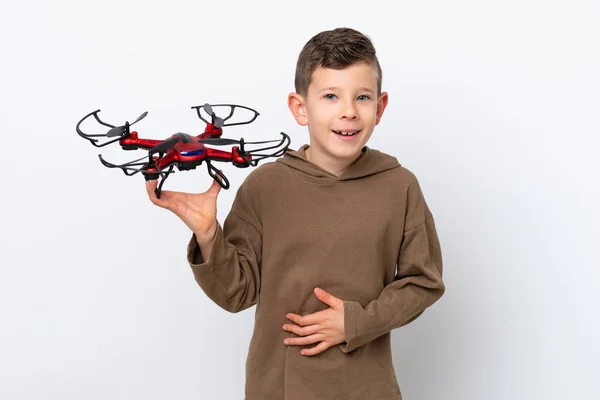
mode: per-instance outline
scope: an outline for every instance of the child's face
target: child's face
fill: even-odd
[[[304,126],[308,126],[310,139],[311,155],[315,159],[344,162],[352,161],[358,157],[362,148],[368,141],[375,127],[379,122],[387,103],[387,93],[383,93],[377,96],[377,72],[376,67],[362,61],[341,70],[329,69],[320,67],[315,70],[312,76],[312,80],[305,97],[291,93],[289,105],[298,123]],[[339,132],[350,133],[359,131],[353,135],[343,136]]]

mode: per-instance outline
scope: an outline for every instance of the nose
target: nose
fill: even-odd
[[[348,119],[353,120],[358,119],[358,112],[355,103],[352,101],[345,101],[341,103],[340,118],[341,119]]]

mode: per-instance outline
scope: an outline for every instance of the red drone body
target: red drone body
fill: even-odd
[[[122,169],[127,176],[142,172],[146,180],[153,180],[163,177],[155,192],[159,198],[162,185],[175,166],[181,171],[195,169],[199,164],[206,163],[209,174],[226,190],[230,187],[229,182],[223,173],[212,165],[212,161],[230,162],[237,167],[244,168],[257,165],[260,160],[270,157],[277,157],[283,155],[290,143],[290,137],[281,131],[283,138],[278,140],[255,142],[246,142],[242,139],[238,140],[221,138],[225,126],[248,124],[254,121],[259,114],[254,110],[245,106],[229,104],[220,104],[214,105],[204,104],[204,106],[195,106],[199,118],[206,123],[205,131],[197,136],[179,132],[163,140],[147,139],[139,138],[137,131],[130,131],[130,126],[146,117],[146,111],[132,123],[127,122],[123,125],[116,127],[101,121],[97,114],[100,110],[94,111],[80,120],[76,127],[78,134],[87,139],[96,147],[101,147],[118,141],[123,150],[148,149],[148,155],[136,160],[120,165],[113,164],[105,160],[99,155],[100,160],[105,167]],[[86,134],[81,131],[80,126],[84,120],[93,115],[99,124],[112,128],[108,132],[101,134]],[[247,121],[225,124],[233,115],[236,108],[242,108],[253,112],[254,116]],[[212,108],[230,107],[230,114],[224,118],[217,117]],[[207,144],[218,146],[236,144],[229,152],[206,147]],[[269,143],[277,142],[276,145],[248,150],[247,146]],[[99,145],[97,137],[114,137],[116,138]],[[206,120],[201,113],[201,108],[211,117],[210,121]],[[277,149],[269,154],[264,154],[260,151]]]

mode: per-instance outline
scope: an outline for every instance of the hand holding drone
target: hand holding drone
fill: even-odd
[[[248,107],[231,104],[219,104],[211,105],[207,103],[202,106],[194,106],[199,118],[206,123],[205,131],[196,137],[185,133],[179,132],[164,140],[144,139],[138,137],[138,132],[129,130],[131,126],[145,118],[148,113],[144,112],[132,123],[127,122],[123,125],[116,126],[103,122],[98,116],[99,110],[90,113],[80,120],[76,127],[77,133],[98,148],[118,141],[124,150],[148,149],[148,155],[120,165],[113,164],[98,156],[102,164],[110,168],[120,168],[128,176],[134,175],[141,171],[147,181],[162,178],[156,190],[156,194],[159,199],[163,183],[176,166],[179,171],[194,169],[205,161],[210,176],[217,181],[222,188],[226,189],[230,187],[229,181],[221,171],[212,165],[212,161],[231,162],[235,167],[244,168],[257,165],[259,161],[269,157],[278,157],[284,154],[291,142],[289,136],[283,132],[280,140],[249,142],[221,137],[224,127],[228,126],[248,124],[254,121],[260,113]],[[105,134],[87,134],[81,131],[80,124],[93,115],[98,123],[110,128]],[[253,117],[244,122],[226,123],[234,114],[237,108],[246,109],[253,113]],[[221,107],[230,107],[229,114],[224,118],[218,117],[212,107],[217,109]],[[210,148],[204,145],[222,146],[234,145],[230,152]],[[99,145],[97,137],[105,137],[111,139]],[[251,148],[257,145],[263,145],[268,143],[278,143],[267,147]],[[210,122],[202,116],[201,110],[210,116]],[[262,153],[268,150],[275,150],[271,153]]]

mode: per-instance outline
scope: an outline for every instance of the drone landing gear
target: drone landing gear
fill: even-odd
[[[159,183],[155,191],[156,196],[157,196],[160,200],[162,187],[164,183],[167,178],[173,171],[174,165],[171,165],[167,171],[163,173],[143,173],[146,181],[158,179],[159,175],[162,178]]]
[[[209,175],[216,180],[219,185],[224,189],[229,189],[230,185],[229,181],[223,173],[211,164],[210,160],[206,160],[206,163]]]
[[[166,172],[157,173],[149,173],[151,172],[143,173],[146,181],[159,179],[159,175],[162,178],[159,183],[155,191],[156,196],[160,199],[161,195],[162,187],[165,181],[172,172],[175,165],[171,165]],[[229,189],[230,185],[229,181],[226,176],[209,161],[206,161],[208,172],[211,177],[216,180],[219,185],[224,189]]]

